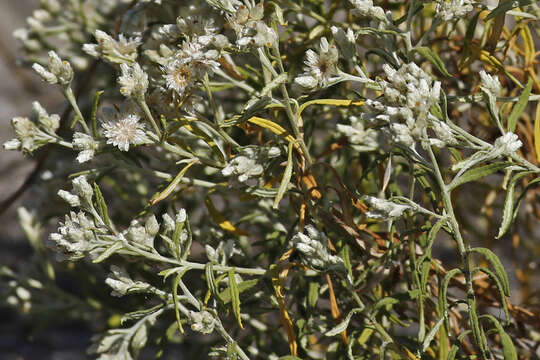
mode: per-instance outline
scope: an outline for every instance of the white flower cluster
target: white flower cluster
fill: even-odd
[[[365,214],[369,217],[379,219],[388,220],[402,216],[402,215],[406,210],[411,209],[411,206],[405,205],[397,204],[391,201],[370,196],[365,196],[364,199],[367,204],[372,209]]]
[[[465,17],[467,14],[473,10],[473,1],[469,0],[452,0],[448,1],[444,0],[438,0],[436,10],[436,16],[442,20],[447,22],[450,21]]]
[[[49,57],[47,69],[46,69],[41,65],[37,63],[33,63],[33,68],[43,80],[51,84],[58,84],[62,86],[68,86],[71,82],[74,75],[72,67],[68,61],[62,61],[55,51],[51,51],[48,53]]]
[[[118,79],[118,83],[121,87],[120,86],[120,91],[124,96],[128,97],[132,97],[139,100],[144,98],[144,96],[146,93],[149,85],[148,76],[143,70],[138,63],[134,63],[133,65],[129,65],[123,62],[120,66],[121,71],[121,75]]]
[[[200,312],[190,311],[189,315],[191,323],[192,330],[203,333],[204,334],[208,334],[212,333],[216,324],[216,321],[214,317],[210,312],[204,310]]]
[[[51,240],[59,251],[60,256],[63,260],[65,258],[72,260],[83,258],[86,254],[94,249],[93,242],[95,238],[96,227],[93,221],[86,216],[84,212],[81,211],[77,213],[71,211],[70,214],[65,216],[65,220],[58,229],[58,233],[51,233],[49,236],[49,240]]]
[[[247,181],[251,177],[262,174],[264,169],[262,164],[263,164],[269,159],[279,156],[281,152],[278,147],[262,148],[246,147],[241,150],[237,156],[233,158],[221,172],[225,176],[230,176],[235,175],[238,181],[243,182]]]
[[[33,115],[35,122],[26,117],[15,117],[10,121],[17,137],[2,144],[5,150],[21,150],[25,152],[32,152],[45,144],[55,142],[57,138],[56,132],[60,125],[60,117],[56,114],[49,115],[39,102],[33,102]]]
[[[167,63],[163,68],[166,87],[177,95],[181,97],[195,85],[201,81],[207,73],[210,75],[221,65],[216,61],[219,57],[219,52],[215,49],[209,49],[207,45],[198,41],[185,41],[175,53],[167,59]],[[203,37],[197,37],[198,40]]]
[[[378,6],[374,6],[373,0],[350,0],[354,8],[353,14],[354,13],[358,16],[364,17],[377,20],[384,23],[389,22],[385,14],[384,9]]]
[[[295,82],[306,89],[313,89],[327,86],[332,82],[339,80],[339,72],[337,66],[339,55],[337,48],[332,43],[332,46],[324,36],[321,40],[318,53],[310,49],[306,53],[306,58],[305,62],[304,73],[295,78]]]
[[[328,246],[328,239],[324,233],[319,231],[313,225],[309,225],[305,226],[306,235],[300,232],[293,236],[291,240],[291,244],[296,247],[303,264],[312,269],[318,271],[341,270],[345,269],[343,260],[338,256],[330,254]]]
[[[489,94],[490,94],[496,97],[500,95],[502,91],[502,89],[501,85],[497,76],[488,74],[483,70],[482,69],[479,73],[481,80],[481,89]]]
[[[377,120],[390,123],[390,131],[393,141],[407,147],[412,147],[417,139],[421,139],[427,126],[428,117],[431,107],[439,101],[441,86],[440,82],[436,81],[414,63],[403,64],[397,71],[388,64],[383,65],[383,69],[388,79],[379,81],[384,97],[379,100],[367,100],[366,104],[371,111],[362,115],[365,120]]]
[[[106,33],[98,29],[94,34],[97,44],[84,44],[82,48],[84,52],[96,58],[101,58],[115,64],[131,63],[135,61],[138,55],[137,50],[138,47],[141,43],[141,37],[127,38],[122,34],[120,34],[118,40],[116,40]]]
[[[144,125],[138,121],[140,121],[140,116],[133,114],[119,116],[116,120],[111,120],[103,122],[102,126],[104,135],[107,139],[107,143],[117,147],[122,151],[128,151],[131,144],[135,146],[152,142],[146,135],[144,129]]]
[[[378,132],[373,129],[365,129],[364,125],[361,119],[355,116],[349,117],[351,125],[337,124],[337,128],[338,132],[347,137],[349,142],[353,148],[357,151],[362,152],[372,151],[376,150],[379,146],[378,137]]]
[[[522,143],[517,135],[511,132],[508,132],[495,140],[494,144],[488,149],[479,151],[466,159],[453,165],[451,170],[459,170],[458,176],[470,168],[482,162],[497,159],[495,158],[510,156],[522,146]]]
[[[245,5],[241,5],[235,10],[234,15],[229,17],[229,22],[232,29],[236,32],[237,38],[236,44],[240,47],[248,47],[246,46],[260,47],[265,46],[270,47],[274,46],[277,42],[278,37],[274,30],[267,25],[262,20],[264,16],[264,3],[262,1],[249,9]]]

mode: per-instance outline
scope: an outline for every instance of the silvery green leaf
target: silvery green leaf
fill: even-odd
[[[329,337],[338,335],[339,334],[346,330],[353,315],[362,311],[358,308],[354,308],[356,309],[351,310],[342,322],[327,332],[326,331],[325,336],[329,336]]]

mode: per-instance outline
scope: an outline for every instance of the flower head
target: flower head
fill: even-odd
[[[94,35],[98,44],[83,44],[83,51],[92,56],[97,58],[101,57],[112,63],[120,64],[133,62],[138,57],[137,50],[138,47],[141,43],[141,37],[127,38],[124,35],[120,34],[118,40],[113,39],[110,35],[100,30],[96,30]]]
[[[118,82],[121,87],[120,91],[124,96],[128,97],[143,98],[148,88],[149,83],[148,80],[148,76],[142,69],[138,63],[135,63],[131,66],[124,63],[120,65],[121,71],[121,76],[118,78]]]
[[[111,144],[118,147],[122,151],[128,151],[130,145],[139,145],[151,142],[150,141],[144,131],[144,124],[139,123],[140,117],[134,114],[130,114],[115,121],[108,121],[103,124],[104,134],[107,139],[107,144]]]
[[[323,37],[320,43],[319,54],[310,49],[306,52],[306,56],[304,72],[303,74],[295,79],[295,82],[304,87],[309,88],[313,88],[319,86],[326,87],[330,81],[332,76],[338,75],[337,63],[339,56],[338,50],[335,46],[328,43],[327,39]]]

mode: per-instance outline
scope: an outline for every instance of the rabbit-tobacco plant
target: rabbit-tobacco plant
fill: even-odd
[[[35,266],[3,271],[7,300],[31,313],[58,311],[91,322],[99,332],[89,352],[100,359],[133,359],[146,346],[159,357],[170,343],[182,342],[190,358],[265,359],[436,359],[531,359],[539,357],[539,308],[525,267],[516,264],[524,295],[511,297],[508,267],[491,248],[510,248],[538,254],[538,209],[534,189],[540,170],[540,100],[537,55],[539,8],[530,1],[502,1],[496,6],[469,0],[405,1],[233,0],[182,1],[170,0],[43,0],[26,27],[15,32],[25,48],[25,60],[52,90],[62,92],[70,105],[62,116],[51,114],[36,102],[31,116],[12,119],[16,137],[4,144],[4,149],[46,153],[39,158],[47,175],[36,185],[47,191],[31,210],[19,209],[21,224],[36,252]],[[58,272],[79,280],[75,289],[63,286],[55,280]],[[45,237],[43,228],[55,222],[59,229]]]

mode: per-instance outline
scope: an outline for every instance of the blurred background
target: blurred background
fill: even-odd
[[[21,66],[20,61],[22,54],[18,41],[11,36],[14,30],[24,26],[26,19],[39,5],[39,0],[1,0],[0,5],[0,105],[1,112],[0,123],[0,145],[15,136],[9,122],[14,116],[30,116],[32,102],[37,100],[52,113],[61,112],[64,104],[58,92],[51,92],[32,71]],[[11,308],[0,307],[0,360],[36,359],[73,360],[86,358],[85,351],[89,344],[89,338],[93,333],[83,325],[71,324],[59,326],[51,331],[34,332],[32,324]],[[0,266],[17,267],[17,263],[31,255],[32,251],[17,221],[17,208],[28,200],[30,193],[26,191],[0,215]],[[3,206],[7,200],[20,189],[35,167],[35,157],[24,157],[20,151],[6,151],[0,148],[0,202]]]

